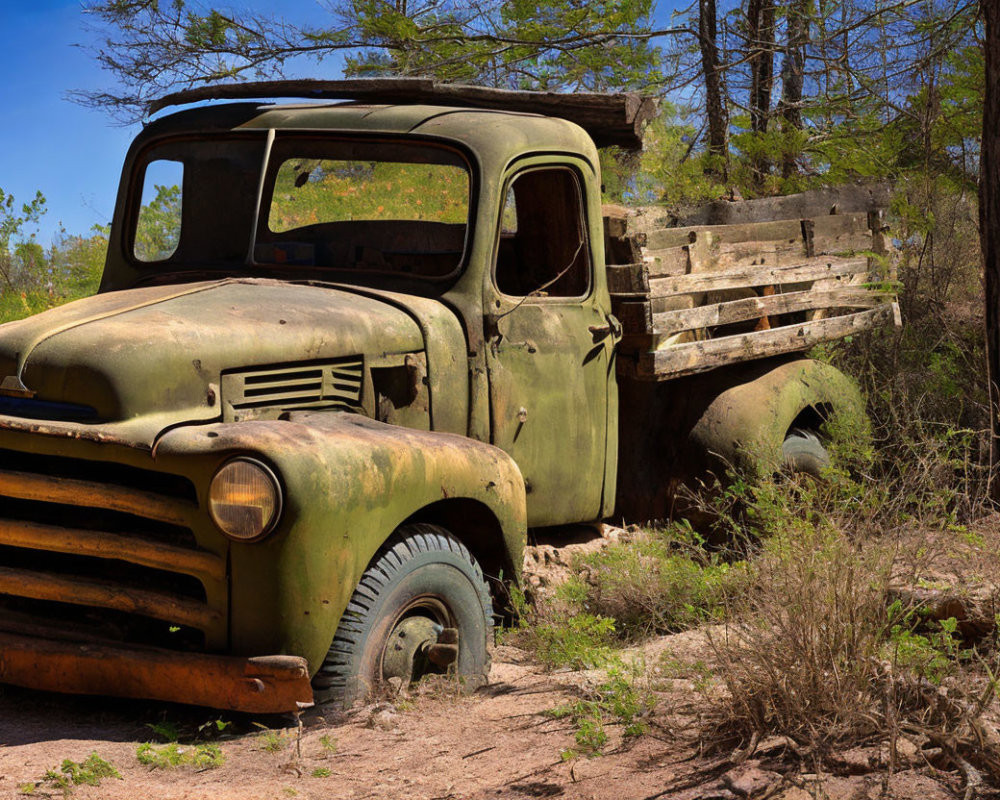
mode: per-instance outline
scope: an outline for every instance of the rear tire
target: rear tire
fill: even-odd
[[[326,658],[312,682],[317,700],[347,707],[368,698],[379,685],[396,676],[405,685],[429,673],[456,674],[470,690],[486,683],[490,664],[488,642],[492,627],[492,606],[488,587],[478,563],[458,539],[441,527],[428,524],[404,525],[384,544],[365,571],[343,615]],[[457,631],[457,656],[451,641]]]
[[[830,458],[828,453],[817,435],[811,431],[799,429],[793,429],[787,435],[782,445],[782,453],[785,466],[792,471],[811,475],[821,479],[823,470],[830,466]]]

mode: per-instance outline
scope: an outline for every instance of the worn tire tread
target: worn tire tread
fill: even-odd
[[[399,528],[379,549],[361,578],[345,610],[325,660],[313,680],[317,694],[323,702],[344,703],[350,676],[348,669],[358,647],[362,645],[368,627],[373,621],[369,617],[378,600],[379,593],[389,587],[396,576],[403,572],[408,562],[422,554],[438,552],[449,552],[457,556],[470,571],[484,610],[487,634],[485,645],[484,678],[489,671],[491,660],[488,636],[492,626],[492,604],[487,584],[479,564],[462,542],[445,529],[429,523],[414,523]]]

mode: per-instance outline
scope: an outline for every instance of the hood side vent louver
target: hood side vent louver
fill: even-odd
[[[355,409],[360,406],[364,371],[363,359],[359,356],[334,361],[264,369],[257,369],[226,374],[222,375],[223,421],[236,421],[260,418],[274,418],[284,411],[294,409],[336,407]]]

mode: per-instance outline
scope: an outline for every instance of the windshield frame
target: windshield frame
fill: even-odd
[[[146,283],[167,276],[181,276],[187,273],[209,273],[248,277],[329,278],[331,282],[351,283],[353,277],[370,286],[373,277],[437,285],[453,282],[467,270],[473,244],[481,184],[480,165],[469,149],[460,142],[442,137],[413,134],[398,135],[322,129],[261,128],[250,130],[231,130],[199,134],[190,133],[167,135],[146,142],[133,160],[125,206],[121,245],[122,257],[135,274],[134,283]],[[292,264],[285,265],[256,261],[254,257],[262,229],[266,229],[275,179],[280,163],[272,163],[272,149],[277,138],[284,147],[295,140],[330,143],[334,148],[336,142],[416,146],[446,150],[457,157],[468,177],[468,202],[462,252],[454,268],[444,275],[428,275],[391,269],[380,270],[367,268]],[[254,181],[257,187],[252,221],[247,219],[245,255],[241,262],[191,258],[186,261],[163,260],[148,262],[139,259],[134,251],[146,166],[156,160],[156,151],[163,147],[181,144],[217,143],[235,139],[259,141],[264,153]]]

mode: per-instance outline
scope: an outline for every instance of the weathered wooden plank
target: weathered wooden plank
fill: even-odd
[[[720,243],[715,253],[713,268],[720,271],[752,266],[767,266],[774,267],[800,264],[808,257],[802,241],[789,242],[781,241],[752,241],[737,243]]]
[[[790,283],[800,283],[868,272],[868,260],[864,258],[840,258],[828,257],[808,263],[773,268],[751,267],[723,272],[682,275],[671,278],[656,278],[649,281],[650,297],[663,297],[667,295],[717,291],[724,289],[740,289],[753,286],[782,285]]]
[[[813,228],[815,235],[835,236],[847,233],[870,232],[868,213],[852,213],[850,214],[835,214],[812,217]]]
[[[834,236],[816,236],[814,240],[814,251],[817,256],[827,254],[840,254],[852,252],[865,252],[873,250],[873,235],[869,232],[857,232],[853,233],[846,233]]]
[[[647,300],[641,300],[621,299],[612,297],[612,313],[621,322],[625,335],[649,335],[653,333],[651,304]]]
[[[715,241],[733,244],[752,241],[783,241],[789,243],[802,240],[802,227],[799,219],[766,222],[710,226],[695,226],[683,228],[661,228],[649,232],[647,246],[651,249],[660,249],[685,244],[691,233],[710,232]]]
[[[855,213],[857,214],[831,215],[812,219],[812,247],[815,254],[834,253],[852,251],[872,250],[873,245],[872,231],[869,226],[869,217],[867,213]]]
[[[610,265],[606,267],[608,287],[610,294],[616,295],[649,294],[649,272],[645,263],[636,263],[621,265]]]
[[[727,364],[763,358],[807,349],[822,342],[838,339],[859,331],[894,322],[898,319],[898,304],[885,302],[876,308],[821,320],[767,330],[678,345],[639,355],[635,370],[636,377],[651,380],[662,380],[705,371]]]
[[[645,261],[648,266],[649,277],[661,277],[686,274],[690,269],[687,244],[658,250],[645,250]]]
[[[780,286],[786,284],[812,281],[868,272],[868,264],[866,258],[850,258],[823,257],[807,263],[775,268],[749,267],[723,272],[694,274],[650,280],[650,298],[672,295],[770,285]]]
[[[658,99],[633,92],[614,94],[576,92],[572,93],[520,91],[468,85],[443,83],[424,78],[403,78],[393,77],[334,81],[301,79],[217,84],[176,92],[150,102],[148,107],[150,115],[169,106],[215,99],[300,98],[317,100],[342,99],[405,104],[424,103],[454,107],[469,107],[542,114],[569,120],[586,129],[599,147],[616,145],[629,149],[641,149],[643,129],[656,114]]]
[[[776,315],[816,309],[837,308],[870,308],[885,302],[886,296],[878,292],[862,289],[845,288],[825,291],[815,291],[811,290],[742,299],[695,308],[653,313],[653,328],[656,334],[666,335],[682,331],[728,324]]]

